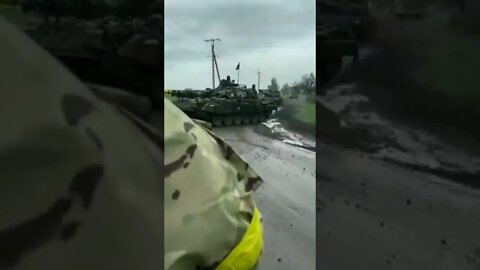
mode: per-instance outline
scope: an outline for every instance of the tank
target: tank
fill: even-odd
[[[114,15],[126,18],[131,17],[141,17],[155,13],[163,13],[163,1],[157,0],[18,0],[19,5],[23,11],[39,13],[40,15],[52,17],[73,16],[79,18],[89,19],[96,18],[108,15]]]
[[[260,98],[265,100],[271,102],[277,106],[281,106],[283,104],[283,100],[280,92],[279,91],[267,90],[259,90],[258,93]]]
[[[345,0],[341,1],[333,0],[317,0],[317,20],[316,24],[317,30],[317,60],[319,73],[318,78],[320,85],[317,89],[317,94],[323,94],[325,85],[338,75],[341,70],[343,57],[353,57],[354,62],[358,59],[360,44],[371,39],[375,31],[375,25],[373,17],[370,14],[370,5],[368,0]]]
[[[275,103],[260,96],[254,86],[248,88],[244,85],[235,84],[228,80],[221,80],[220,85],[216,89],[194,90],[171,90],[170,95],[174,97],[173,102],[175,105],[192,118],[209,122],[214,126],[225,126],[260,123],[264,121],[274,113],[278,108]]]
[[[374,18],[370,15],[370,8],[368,0],[346,0],[342,1],[326,0],[317,0],[317,25],[320,24],[334,25],[340,27],[349,28],[354,34],[359,41],[368,41],[372,38],[375,28]]]
[[[318,68],[320,72],[320,80],[322,84],[329,81],[337,75],[341,69],[343,56],[352,57],[355,62],[358,58],[359,50],[359,43],[355,36],[349,28],[332,26],[317,26],[317,60],[320,64]]]
[[[163,43],[161,31],[163,28],[161,16],[153,15],[143,18],[136,18],[128,20],[118,20],[112,16],[105,17],[93,20],[82,20],[78,19],[62,20],[54,30],[44,23],[30,28],[26,32],[82,80],[85,81],[124,89],[130,92],[150,98],[156,106],[160,106],[163,101],[163,84],[160,80],[163,64],[161,55]]]

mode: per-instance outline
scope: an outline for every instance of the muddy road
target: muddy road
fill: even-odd
[[[448,269],[480,269],[480,192],[428,174],[412,172],[386,162],[373,159],[369,154],[318,144],[317,149],[317,168],[318,172],[317,193],[317,218],[318,222],[317,239],[317,264],[326,269]]]
[[[315,187],[315,153],[307,149],[289,144],[291,139],[284,142],[262,136],[255,132],[253,126],[241,126],[235,127],[215,128],[214,132],[228,142],[243,158],[247,160],[265,181],[263,185],[255,194],[255,200],[262,214],[264,230],[264,248],[258,270],[289,270],[294,269],[311,270],[315,269]]]
[[[469,112],[430,91],[429,87],[417,81],[416,67],[428,58],[426,52],[439,42],[443,42],[440,28],[447,15],[436,11],[436,16],[420,22],[397,22],[395,18],[382,17],[376,42],[358,62],[346,68],[326,86],[327,94],[317,97],[317,202],[317,263],[320,269],[338,270],[349,269],[456,269],[480,270],[480,142],[472,132],[475,128],[467,129],[458,123],[463,122],[478,128],[477,121],[470,121]]]
[[[434,129],[396,121],[381,113],[368,96],[362,95],[354,83],[332,87],[325,96],[318,97],[317,108],[322,114],[318,119],[317,130],[320,137],[317,141],[317,215],[318,225],[316,237],[318,265],[326,269],[469,269],[480,270],[480,145],[467,134],[457,131]]]

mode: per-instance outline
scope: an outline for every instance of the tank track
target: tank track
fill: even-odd
[[[212,124],[213,127],[241,126],[244,125],[253,125],[261,123],[265,121],[274,114],[274,112],[270,113],[258,113],[254,114],[234,115],[223,115],[219,114],[213,115],[200,115],[194,112],[184,111],[188,116],[192,118],[201,120]]]

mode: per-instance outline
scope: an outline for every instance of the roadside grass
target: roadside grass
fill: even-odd
[[[416,75],[418,80],[449,96],[462,97],[466,99],[480,96],[480,78],[478,71],[480,68],[480,36],[471,36],[456,34],[452,34],[444,37],[429,53],[428,60],[423,65],[419,66]]]
[[[308,124],[315,124],[316,122],[316,106],[314,102],[306,102],[297,108],[297,111],[295,116],[297,120],[301,121]]]

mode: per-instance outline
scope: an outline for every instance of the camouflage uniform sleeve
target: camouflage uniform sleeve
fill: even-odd
[[[0,269],[68,269],[72,270],[135,269],[165,269],[174,270],[207,269],[223,258],[240,239],[247,228],[254,205],[251,195],[260,180],[250,168],[226,145],[190,120],[170,103],[165,104],[165,138],[155,130],[133,116],[100,100],[63,66],[0,16],[0,65],[5,65],[0,74],[2,84],[0,114],[2,118],[2,130],[0,137],[0,202],[3,207],[0,216]],[[157,253],[163,248],[165,252],[163,257]],[[160,217],[164,207],[164,218]]]
[[[162,269],[164,262],[159,252],[163,249],[163,219],[161,215],[164,202],[162,191],[163,150],[160,143],[163,139],[160,135],[136,124],[120,114],[118,110],[95,97],[85,86],[54,59],[0,16],[0,64],[1,68],[0,114],[2,126],[0,137],[0,269],[46,269],[93,270],[116,269],[134,270],[141,269]]]
[[[252,169],[229,145],[209,131],[198,125],[169,101],[165,99],[164,131],[165,150],[165,269],[171,270],[202,269],[212,269],[237,245],[244,234],[250,222],[255,207],[252,194],[262,181]]]

